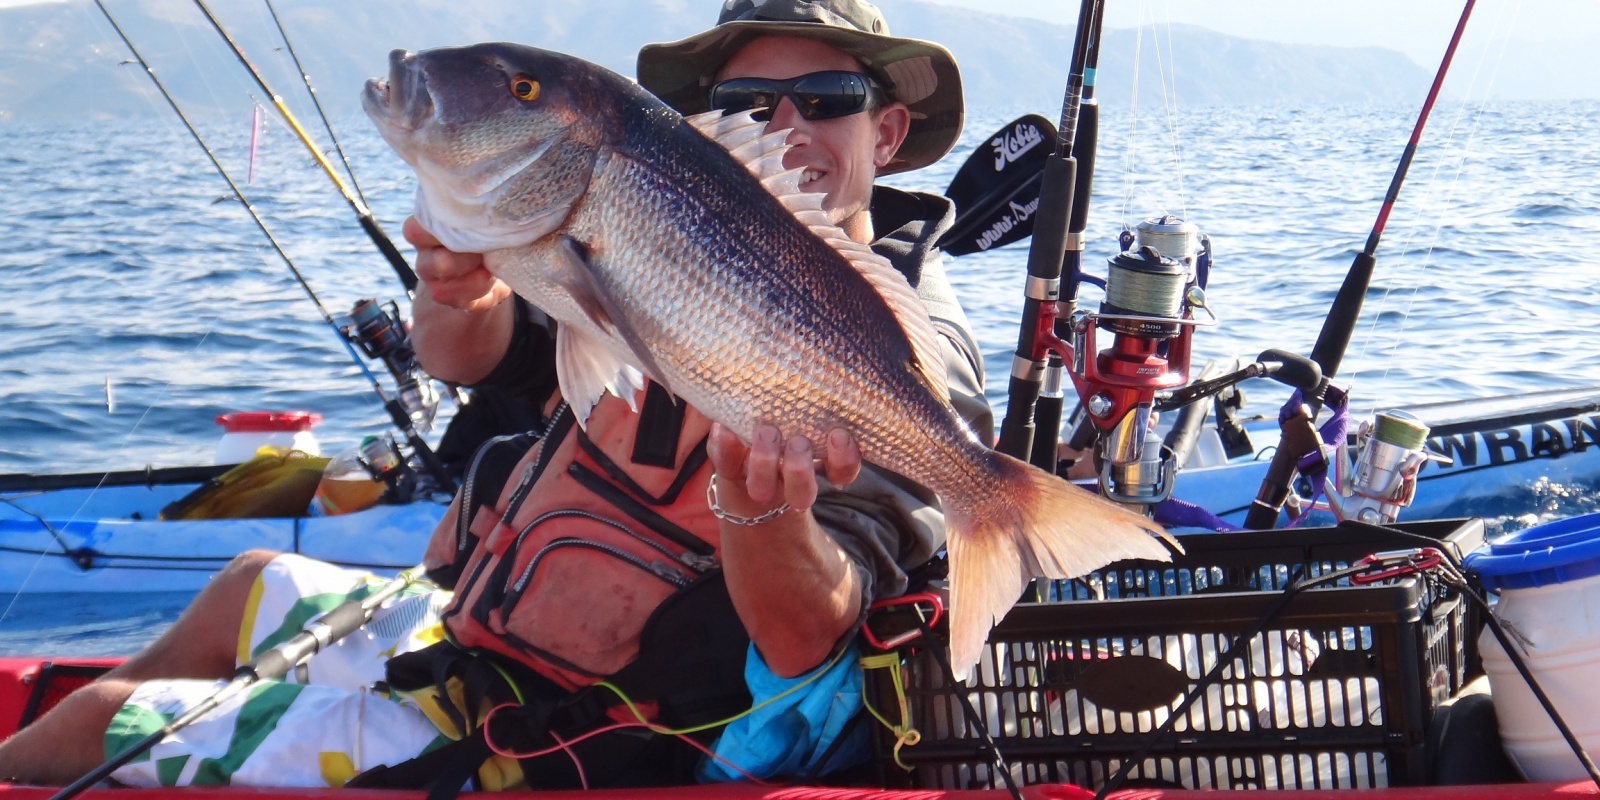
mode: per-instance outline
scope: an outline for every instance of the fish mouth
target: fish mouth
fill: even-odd
[[[426,73],[421,69],[419,60],[416,55],[405,50],[398,49],[390,52],[390,73],[388,79],[374,78],[367,80],[362,98],[363,108],[373,120],[383,126],[404,131],[414,131],[433,114],[434,106],[433,99],[427,88]]]

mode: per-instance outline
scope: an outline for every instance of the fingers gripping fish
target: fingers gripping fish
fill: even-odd
[[[487,269],[558,321],[557,368],[562,392],[582,418],[605,391],[631,400],[647,376],[748,440],[761,423],[820,442],[834,426],[852,430],[866,459],[910,478],[938,494],[946,516],[951,579],[951,661],[963,677],[977,661],[988,631],[1034,577],[1071,578],[1123,558],[1168,559],[1164,533],[1151,522],[979,443],[949,404],[938,337],[914,291],[891,265],[829,222],[819,196],[798,192],[799,170],[783,170],[784,136],[745,115],[681,117],[631,81],[577,58],[514,44],[488,44],[392,55],[390,79],[368,81],[363,105],[383,136],[418,175],[418,220],[452,250],[484,253]]]

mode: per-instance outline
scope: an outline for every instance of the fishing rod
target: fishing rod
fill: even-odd
[[[204,700],[54,794],[48,800],[68,800],[110,776],[117,769],[144,754],[167,736],[190,725],[228,700],[262,681],[281,678],[298,665],[366,624],[383,603],[414,584],[425,575],[426,565],[420,564],[400,574],[371,595],[359,600],[349,600],[307,623],[303,629],[285,642],[259,655],[237,668],[229,682]]]
[[[1099,106],[1094,94],[1100,43],[1099,26],[1097,22],[1094,36],[1086,45],[1083,69],[1083,88],[1077,116],[1079,125],[1073,137],[1071,155],[1077,164],[1062,272],[1064,313],[1056,315],[1054,333],[1059,340],[1071,339],[1071,317],[1077,301],[1078,277],[1081,273],[1085,232],[1091,198],[1099,129]],[[1034,413],[1035,431],[1029,459],[1034,465],[1053,473],[1057,466],[1057,444],[1065,405],[1064,362],[1060,353],[1052,351],[1049,355]],[[1076,443],[1082,451],[1088,448],[1081,439]]]
[[[322,122],[344,167],[354,191],[364,205],[367,201],[357,180],[355,172],[320,102],[319,96],[297,54],[279,17],[271,0],[263,0],[277,28],[288,52]],[[413,287],[408,286],[406,290],[410,291]]]
[[[453,490],[455,481],[417,430],[409,411],[403,404],[400,396],[388,397],[375,376],[355,351],[350,339],[331,316],[299,269],[267,226],[260,215],[183,112],[174,98],[101,0],[93,0],[97,6],[217,171],[315,306],[325,322],[334,330],[338,338],[382,402],[395,425],[402,432],[430,475],[446,490]],[[397,372],[396,381],[403,380]]]
[[[417,276],[392,241],[381,228],[364,201],[354,193],[309,136],[286,105],[281,96],[272,90],[258,70],[213,14],[203,0],[194,0],[195,4],[230,48],[238,60],[247,70],[264,93],[269,96],[273,104],[295,135],[308,150],[356,214],[361,226],[391,265],[404,286],[408,295],[414,294],[418,281]]]
[[[1076,183],[1077,161],[1073,153],[1085,81],[1085,67],[1091,42],[1099,38],[1102,20],[1103,0],[1081,0],[1074,51],[1054,150],[1045,167],[1033,238],[1030,247],[1023,314],[1008,387],[1008,405],[996,446],[997,450],[1025,461],[1029,460],[1035,436],[1034,414],[1048,360],[1046,342],[1053,338],[1053,323],[1061,315],[1058,304]],[[1076,273],[1067,276],[1069,287],[1076,281]]]
[[[1466,0],[1459,19],[1404,149],[1372,229],[1361,252],[1356,255],[1329,310],[1312,351],[1311,358],[1321,369],[1323,378],[1316,391],[1305,393],[1303,406],[1285,420],[1283,441],[1275,452],[1267,473],[1246,517],[1245,528],[1268,529],[1275,525],[1287,498],[1301,459],[1321,445],[1313,430],[1308,430],[1323,402],[1328,383],[1338,370],[1353,334],[1376,264],[1375,253],[1420,141],[1422,133],[1442,86],[1476,1]]]

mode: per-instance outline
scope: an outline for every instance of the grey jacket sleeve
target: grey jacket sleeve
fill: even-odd
[[[936,496],[908,479],[876,465],[864,464],[860,476],[843,490],[825,485],[812,511],[819,523],[853,559],[861,572],[865,608],[872,600],[904,594],[908,583],[907,571],[927,562],[945,543],[945,521]],[[982,442],[991,442],[993,416],[982,391],[981,359],[940,324],[952,403]]]

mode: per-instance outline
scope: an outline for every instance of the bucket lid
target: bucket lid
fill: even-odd
[[[215,418],[216,423],[223,426],[226,433],[253,432],[295,432],[307,430],[322,420],[321,415],[314,412],[300,411],[270,412],[257,411],[255,412],[236,412],[220,415]]]
[[[1486,589],[1508,589],[1531,588],[1600,575],[1600,513],[1592,513],[1528,528],[1495,541],[1464,558],[1466,568],[1478,575]]]

